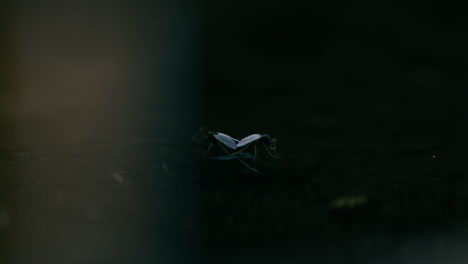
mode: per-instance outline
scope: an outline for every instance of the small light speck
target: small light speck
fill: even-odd
[[[161,163],[161,167],[162,171],[166,174],[169,174],[169,170],[167,166],[162,161]]]
[[[113,171],[112,170],[111,175],[114,179],[114,180],[120,184],[124,183],[125,179],[124,178],[124,173],[126,172],[122,171]]]
[[[434,155],[431,157],[434,159],[437,157]]]

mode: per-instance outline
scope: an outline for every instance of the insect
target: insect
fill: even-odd
[[[261,144],[262,144],[269,155],[275,158],[279,158],[278,154],[276,152],[276,143],[277,139],[276,138],[272,138],[268,135],[266,134],[260,135],[262,134],[252,134],[240,140],[237,144],[237,148],[246,147],[242,150],[244,151],[250,145],[254,144],[254,158],[257,154],[256,145]]]
[[[237,149],[237,143],[240,141],[226,134],[214,131],[211,131],[206,128],[200,128],[192,137],[192,139],[196,142],[201,144],[206,142],[209,144],[208,148],[205,152],[205,154],[208,153],[214,143],[218,143],[222,150],[227,154],[232,154],[223,146],[225,146],[233,150]]]
[[[257,154],[257,145],[262,144],[267,152],[271,157],[280,158],[276,152],[276,139],[266,134],[253,134],[239,140],[221,132],[211,131],[206,128],[200,128],[192,137],[193,140],[198,143],[208,143],[208,147],[204,154],[205,156],[216,142],[225,154],[226,155],[212,156],[208,158],[219,160],[226,160],[237,159],[245,166],[252,171],[256,173],[262,173],[256,169],[254,165],[248,165],[252,162],[247,162],[247,159],[251,159],[254,164]],[[251,144],[254,148],[254,155],[246,151]]]
[[[221,148],[227,153],[230,154],[223,146],[224,145],[233,150],[237,149],[237,143],[240,141],[228,135],[218,132],[214,131],[210,131],[209,134],[212,138],[213,138],[219,143]],[[213,143],[212,141],[208,143],[210,144],[206,152],[208,152],[210,149]]]

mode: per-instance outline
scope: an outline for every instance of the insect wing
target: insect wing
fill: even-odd
[[[242,147],[255,141],[261,138],[261,135],[259,134],[252,134],[242,139],[237,143],[237,147]]]
[[[219,133],[214,134],[213,137],[217,138],[215,139],[222,143],[228,147],[232,149],[236,149],[237,147],[236,141],[237,143],[238,141],[238,140],[229,136],[225,134],[221,133],[217,132]]]

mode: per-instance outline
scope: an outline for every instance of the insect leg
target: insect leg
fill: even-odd
[[[268,154],[274,158],[280,158],[276,152],[276,146],[272,147],[271,149],[262,142],[263,145]]]
[[[242,164],[252,171],[256,173],[261,174],[260,171],[259,171],[256,169],[249,165],[241,159],[239,158],[237,158]]]
[[[205,156],[209,151],[211,148],[213,144],[211,143],[209,143],[209,147],[208,148],[204,153]]]
[[[223,145],[222,143],[217,140],[217,142],[223,151],[230,155],[231,153],[228,151],[226,149]]]
[[[232,155],[241,154],[241,153],[245,152],[245,151],[248,147],[250,145],[246,145],[244,148],[238,151],[237,151],[229,154]]]

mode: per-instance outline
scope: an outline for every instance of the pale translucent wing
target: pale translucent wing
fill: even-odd
[[[237,147],[236,141],[237,143],[238,141],[238,140],[229,136],[225,134],[221,133],[217,132],[219,133],[214,134],[213,137],[217,138],[215,139],[222,143],[228,147],[232,149],[236,149]]]
[[[225,138],[229,140],[231,140],[235,142],[239,142],[239,140],[228,135],[223,133],[217,132],[216,131],[216,135],[218,135]]]
[[[242,147],[255,141],[261,138],[261,135],[259,134],[252,134],[242,139],[237,143],[237,147]]]
[[[237,142],[239,142],[239,140],[228,135],[223,133],[217,132],[216,131],[216,135],[218,135],[227,139]]]

